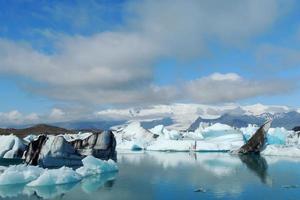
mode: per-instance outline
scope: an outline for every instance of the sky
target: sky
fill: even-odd
[[[1,123],[31,123],[41,119],[59,121],[68,114],[68,119],[77,119],[90,118],[95,111],[112,108],[140,107],[159,104],[190,103],[216,105],[235,103],[245,105],[258,103],[276,105],[283,105],[298,108],[300,95],[299,83],[300,71],[300,2],[295,0],[230,0],[226,1],[206,0],[134,0],[130,1],[118,0],[53,1],[37,0],[2,0],[0,4],[0,87],[1,91],[0,118]]]

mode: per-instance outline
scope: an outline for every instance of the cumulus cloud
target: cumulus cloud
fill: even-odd
[[[264,94],[272,94],[286,89],[288,85],[268,84],[258,81],[248,81],[235,74],[215,74],[209,77],[200,78],[181,85],[160,86],[154,85],[154,64],[161,58],[173,57],[183,59],[190,59],[201,56],[208,51],[207,41],[215,40],[223,44],[237,44],[242,43],[264,31],[271,26],[280,14],[281,2],[276,0],[232,1],[200,1],[196,0],[186,1],[176,0],[154,1],[147,0],[130,2],[126,7],[125,23],[120,29],[113,31],[106,31],[87,36],[75,35],[60,35],[56,40],[54,53],[49,54],[36,50],[29,44],[11,41],[6,39],[0,39],[0,73],[16,75],[28,78],[38,84],[31,84],[26,87],[29,91],[64,101],[82,102],[88,104],[137,104],[162,103],[177,100],[194,100],[204,102],[219,102],[247,98]],[[228,91],[225,95],[224,90]]]
[[[254,80],[246,79],[234,73],[225,74],[216,73],[211,75],[187,82],[184,87],[185,95],[197,102],[206,103],[215,103],[230,102],[238,100],[243,99],[264,95],[273,95],[287,92],[293,89],[295,87],[291,82],[282,80]]]
[[[0,112],[0,124],[1,126],[5,125],[12,124],[16,125],[26,123],[34,123],[38,121],[39,120],[39,116],[35,113],[31,113],[26,115],[17,110],[11,110],[13,111],[5,112]]]
[[[53,108],[49,116],[50,119],[54,120],[58,120],[62,119],[65,115],[65,114],[62,110],[57,108]]]

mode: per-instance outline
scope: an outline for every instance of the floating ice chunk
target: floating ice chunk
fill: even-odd
[[[297,146],[293,146],[277,145],[268,145],[261,153],[262,155],[279,156],[297,157],[300,157],[300,150]]]
[[[194,142],[195,141],[189,140],[157,140],[147,147],[147,150],[154,151],[189,151],[191,147]]]
[[[17,158],[22,156],[24,149],[25,151],[25,146],[19,138],[13,135],[9,135],[3,136],[5,135],[1,136],[0,137],[0,157],[3,158]]]
[[[158,125],[153,128],[149,130],[152,133],[160,136],[159,140],[160,139],[163,137],[163,138],[169,140],[177,140],[181,138],[181,134],[178,131],[174,130],[170,130],[166,129],[163,125]]]
[[[247,127],[243,127],[239,129],[242,131],[245,141],[245,142],[249,140],[255,133],[259,128],[257,125],[253,124],[248,124],[248,126]]]
[[[42,186],[57,185],[69,183],[74,183],[79,181],[82,179],[81,176],[72,169],[67,167],[62,167],[58,169],[45,169],[43,173],[35,180],[26,185],[31,186]]]
[[[187,132],[183,133],[183,137],[187,139],[199,140],[203,140],[204,138],[201,132],[197,130],[194,132]]]
[[[231,134],[237,134],[241,135],[241,133],[239,133],[239,131],[230,126],[223,124],[217,123],[210,126],[208,127],[203,130],[202,129],[202,134],[205,140],[207,138],[212,138],[226,135]]]
[[[115,162],[116,161],[110,160],[107,161],[98,159],[92,156],[86,156],[82,161],[83,165],[84,166],[77,169],[76,172],[82,176],[85,177],[89,176],[103,173],[112,172],[118,171],[118,168]]]
[[[216,123],[212,125],[205,128],[204,130],[207,131],[219,131],[230,130],[234,129],[230,126],[225,124],[218,123]]]
[[[159,135],[163,135],[163,133],[164,125],[158,125],[153,128],[148,130],[154,134]]]
[[[39,137],[36,135],[31,134],[29,135],[28,135],[24,138],[22,139],[26,142],[29,143]]]
[[[282,127],[283,128],[270,128],[267,134],[267,143],[270,144],[279,144],[283,145],[286,144],[286,139],[290,132],[286,130],[286,129]]]
[[[270,128],[267,133],[267,144],[271,145],[274,144],[278,144],[283,145],[287,143],[287,136],[291,134],[292,132],[293,131],[289,131],[282,127],[281,128],[277,127],[279,128]],[[248,127],[242,128],[240,129],[243,133],[245,140],[248,141],[258,129],[259,128],[258,126],[249,124]]]
[[[100,174],[108,172],[115,172],[119,170],[116,164],[113,160],[104,161],[96,158],[92,156],[88,156],[82,160],[83,166],[76,170],[76,171],[71,168],[66,167],[62,167],[58,169],[44,169],[36,166],[18,165],[14,165],[7,168],[0,174],[0,185],[26,184],[29,186],[34,187],[41,186],[58,185],[70,183],[74,183],[80,181],[84,177],[92,175]]]
[[[117,147],[115,147],[119,150],[130,150],[135,151],[142,150],[145,148],[142,145],[138,144],[136,144],[136,141],[134,141],[122,140],[121,138],[117,138]]]
[[[122,140],[132,141],[139,146],[144,148],[144,147],[148,146],[148,144],[154,140],[153,133],[145,129],[141,126],[140,122],[131,122],[128,126],[121,131],[122,136]]]
[[[40,168],[36,166],[17,165],[13,165],[4,170],[2,174],[0,174],[0,185],[20,184],[27,183],[32,181],[38,178],[43,171],[45,169]]]

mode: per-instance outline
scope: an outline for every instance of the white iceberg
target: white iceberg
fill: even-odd
[[[44,170],[42,168],[35,166],[17,165],[13,165],[5,169],[1,175],[0,173],[0,185],[22,184],[24,184],[32,181],[36,179],[41,175]]]
[[[277,145],[267,145],[265,149],[261,152],[262,155],[269,156],[275,156],[292,157],[300,157],[300,150],[297,146],[293,146]]]
[[[45,169],[41,175],[35,180],[26,185],[29,186],[41,186],[58,185],[70,183],[74,183],[79,181],[83,178],[81,176],[72,169],[67,167],[62,167],[58,169]]]
[[[111,160],[109,160],[107,161],[98,159],[92,156],[86,156],[82,161],[83,165],[84,166],[77,169],[76,172],[82,176],[85,177],[93,175],[105,173],[110,172],[114,172],[118,171],[118,167],[115,161]]]
[[[140,122],[133,122],[129,124],[125,128],[118,133],[116,133],[117,147],[117,149],[122,149],[139,150],[143,149],[147,146],[154,140],[154,134],[149,131],[145,129],[141,126]]]
[[[231,127],[227,125],[218,123],[210,126],[207,124],[200,124],[199,128],[193,132],[180,132],[176,130],[168,130],[162,125],[155,126],[154,128],[147,130],[141,127],[140,122],[133,122],[121,131],[116,134],[117,142],[117,149],[135,150],[139,150],[143,149],[151,151],[220,151],[227,151],[238,148],[244,144],[243,136],[240,130]]]
[[[238,130],[231,127],[227,125],[217,123],[211,126],[201,126],[194,132],[187,132],[182,134],[184,138],[182,139],[174,140],[163,138],[159,138],[155,141],[150,144],[145,150],[160,151],[219,151],[228,151],[232,149],[236,149],[244,144],[242,133]]]
[[[161,140],[161,138],[163,138],[169,140],[177,140],[182,138],[182,136],[179,131],[175,130],[170,130],[166,128],[162,125],[156,125],[158,126],[153,127],[155,128],[149,129],[150,132],[159,136]]]
[[[287,144],[292,141],[287,138],[290,137],[293,135],[293,131],[289,131],[282,127],[278,127],[276,128],[270,128],[267,133],[267,144],[270,145],[283,145]],[[258,126],[249,124],[248,127],[245,127],[240,129],[243,133],[245,140],[248,141],[258,129],[259,128]],[[290,141],[287,141],[288,140]]]
[[[62,167],[58,169],[44,169],[40,167],[35,166],[19,165],[14,165],[7,168],[0,174],[0,185],[4,185],[25,184],[31,187],[36,187],[54,185],[58,185],[78,182],[82,180],[83,178],[88,176],[118,171],[118,167],[116,163],[112,160],[105,161],[96,158],[92,156],[88,156],[82,160],[83,166],[74,171],[72,168]]]

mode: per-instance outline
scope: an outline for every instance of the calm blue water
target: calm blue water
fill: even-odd
[[[116,173],[92,177],[76,184],[70,184],[50,187],[30,188],[19,185],[0,187],[0,195],[2,199],[66,199],[70,200],[79,199],[156,199],[250,199],[276,199],[293,200],[300,199],[300,160],[292,158],[268,157],[242,157],[234,156],[224,153],[164,153],[155,152],[151,153],[140,153],[118,154],[118,163],[120,171]],[[202,190],[199,192],[194,192],[197,190]]]

